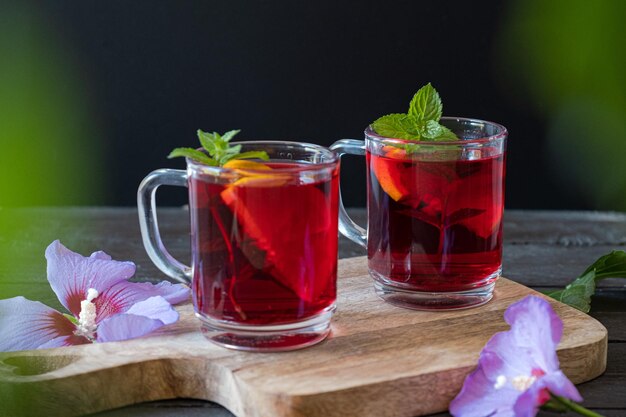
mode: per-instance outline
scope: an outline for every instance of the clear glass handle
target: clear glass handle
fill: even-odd
[[[191,268],[179,262],[168,252],[163,243],[159,232],[156,211],[156,202],[155,197],[157,188],[161,185],[188,186],[187,179],[187,174],[185,170],[163,169],[159,169],[148,174],[140,184],[137,195],[138,210],[141,233],[145,249],[151,259],[158,268],[167,275],[185,284],[190,284],[191,280]]]
[[[343,204],[340,190],[339,195],[339,230],[341,234],[363,247],[367,248],[367,231],[352,220],[347,213]],[[330,146],[331,150],[338,154],[340,158],[345,154],[360,155],[365,155],[365,145],[364,141],[349,139],[343,139],[336,142]]]

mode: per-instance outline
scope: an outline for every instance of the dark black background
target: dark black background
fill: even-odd
[[[473,117],[499,122],[509,128],[508,167],[506,207],[511,208],[587,208],[585,203],[555,186],[548,173],[549,162],[542,157],[545,121],[506,88],[507,62],[500,58],[495,47],[508,3],[499,1],[461,2],[426,1],[356,2],[316,1],[109,1],[105,2],[65,0],[38,4],[42,15],[66,41],[67,47],[80,59],[106,142],[104,153],[107,180],[103,205],[134,205],[137,185],[146,173],[160,167],[183,167],[183,160],[166,160],[166,156],[174,146],[196,146],[195,129],[223,131],[241,128],[240,139],[285,139],[328,145],[340,138],[361,138],[365,126],[382,114],[404,111],[414,92],[430,80],[442,95],[445,115]],[[364,164],[355,157],[344,162],[343,181],[344,202],[349,206],[362,206],[365,202]],[[160,191],[161,204],[184,204],[184,190]]]

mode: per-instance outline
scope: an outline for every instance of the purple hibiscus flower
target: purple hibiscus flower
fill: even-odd
[[[547,301],[535,296],[529,296],[508,307],[504,315],[505,321],[512,327],[508,331],[497,333],[489,340],[480,355],[477,369],[466,378],[462,390],[449,406],[450,413],[456,417],[483,417],[487,416],[502,417],[530,417],[535,416],[539,408],[554,398],[558,398],[562,406],[570,403],[567,399],[580,402],[582,398],[576,388],[560,370],[556,350],[563,334],[563,323]]]
[[[135,274],[135,263],[115,261],[101,250],[86,258],[67,249],[57,240],[50,244],[46,251],[48,281],[62,304],[72,315],[63,314],[39,302],[31,301],[22,297],[0,300],[0,351],[10,351],[49,348],[98,342],[119,341],[141,336],[178,320],[178,314],[171,305],[189,299],[189,288],[181,284],[172,284],[166,281],[154,285],[150,283],[134,283],[126,281]]]

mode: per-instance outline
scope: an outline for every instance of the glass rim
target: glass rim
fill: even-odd
[[[474,139],[470,139],[451,141],[435,141],[413,140],[388,137],[377,134],[370,124],[364,131],[365,137],[382,143],[386,140],[393,140],[394,142],[416,144],[435,146],[456,145],[470,145],[483,144],[498,140],[503,140],[507,138],[508,132],[506,128],[500,124],[484,120],[472,118],[449,116],[444,116],[439,120],[447,121],[451,121],[475,123],[479,123],[493,126],[497,129],[497,133],[492,135],[482,137]]]
[[[261,146],[266,145],[284,145],[302,148],[309,147],[328,156],[329,160],[322,162],[307,162],[305,166],[301,166],[290,168],[283,168],[276,170],[276,174],[296,173],[300,173],[308,171],[317,171],[337,166],[339,159],[338,155],[329,149],[323,146],[306,142],[267,140],[261,140],[257,141],[242,141],[232,142],[233,145],[242,145],[257,144]],[[226,168],[222,166],[210,166],[186,157],[187,168],[200,169],[207,171],[215,171],[216,173],[235,172],[242,168]],[[263,174],[268,175],[273,175],[267,171],[269,170],[244,168],[246,172]],[[272,162],[272,157],[267,161],[261,162]],[[204,151],[203,147],[196,150]],[[304,162],[296,159],[294,162]],[[280,161],[289,161],[288,159]]]

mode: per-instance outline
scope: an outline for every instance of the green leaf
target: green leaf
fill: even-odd
[[[442,114],[442,103],[439,95],[430,83],[419,89],[411,101],[409,108],[408,114],[396,113],[383,116],[372,123],[372,127],[375,132],[384,137],[408,140],[441,141],[449,141],[458,140],[455,134],[449,129],[442,125],[438,122]]]
[[[210,166],[216,166],[217,162],[202,152],[192,148],[175,148],[168,156],[169,160],[176,157],[184,157],[189,158],[193,160]]]
[[[400,147],[405,150],[408,155],[414,154],[419,152],[421,149],[420,145],[416,144],[398,144],[397,147]]]
[[[234,158],[239,154],[241,149],[241,145],[236,145],[219,151],[216,155],[220,155],[218,157],[218,161],[220,165],[223,165],[230,160]]]
[[[424,140],[441,141],[453,141],[458,140],[457,136],[449,129],[437,122],[433,120],[428,120],[423,126],[421,130]]]
[[[458,141],[459,139],[455,133],[451,130],[441,124],[442,132],[436,139],[436,140],[445,141]]]
[[[421,137],[419,133],[419,127],[417,121],[414,117],[403,114],[390,114],[381,117],[372,123],[372,127],[377,134],[389,138],[412,140],[419,140]]]
[[[232,159],[259,159],[265,161],[269,160],[269,155],[264,151],[247,151],[249,152],[244,152],[237,155]]]
[[[170,158],[183,156],[211,166],[221,166],[232,159],[257,158],[268,161],[269,157],[265,151],[252,151],[241,153],[242,144],[231,146],[229,143],[231,139],[241,131],[239,130],[232,130],[227,132],[222,135],[216,132],[205,132],[199,129],[197,133],[200,142],[202,146],[206,151],[208,155],[198,150],[191,148],[178,148],[173,150],[167,158]]]
[[[591,305],[591,297],[595,292],[596,284],[603,279],[608,278],[626,278],[626,252],[622,251],[612,251],[612,252],[599,258],[580,276],[562,290],[547,293],[547,295],[586,313],[590,311]]]
[[[230,142],[231,139],[241,131],[242,130],[232,130],[223,134],[221,137],[224,142]]]
[[[215,144],[217,139],[214,133],[205,132],[199,129],[197,133],[199,140],[202,146],[209,154],[213,154],[216,149]]]
[[[584,312],[589,312],[590,308],[591,298],[595,291],[596,286],[595,275],[595,271],[591,271],[578,278],[568,285],[562,290],[549,293],[547,295]]]
[[[611,277],[626,278],[626,251],[613,251],[610,253],[601,257],[592,264],[583,274],[583,275],[595,269],[596,278],[606,278]]]
[[[418,120],[422,121],[432,120],[438,122],[442,115],[442,111],[443,107],[441,99],[438,93],[432,85],[429,83],[418,90],[411,101],[409,106],[408,115],[415,117]]]
[[[428,139],[435,139],[443,134],[443,127],[437,121],[433,120],[429,120],[422,126],[421,130],[423,138]]]

